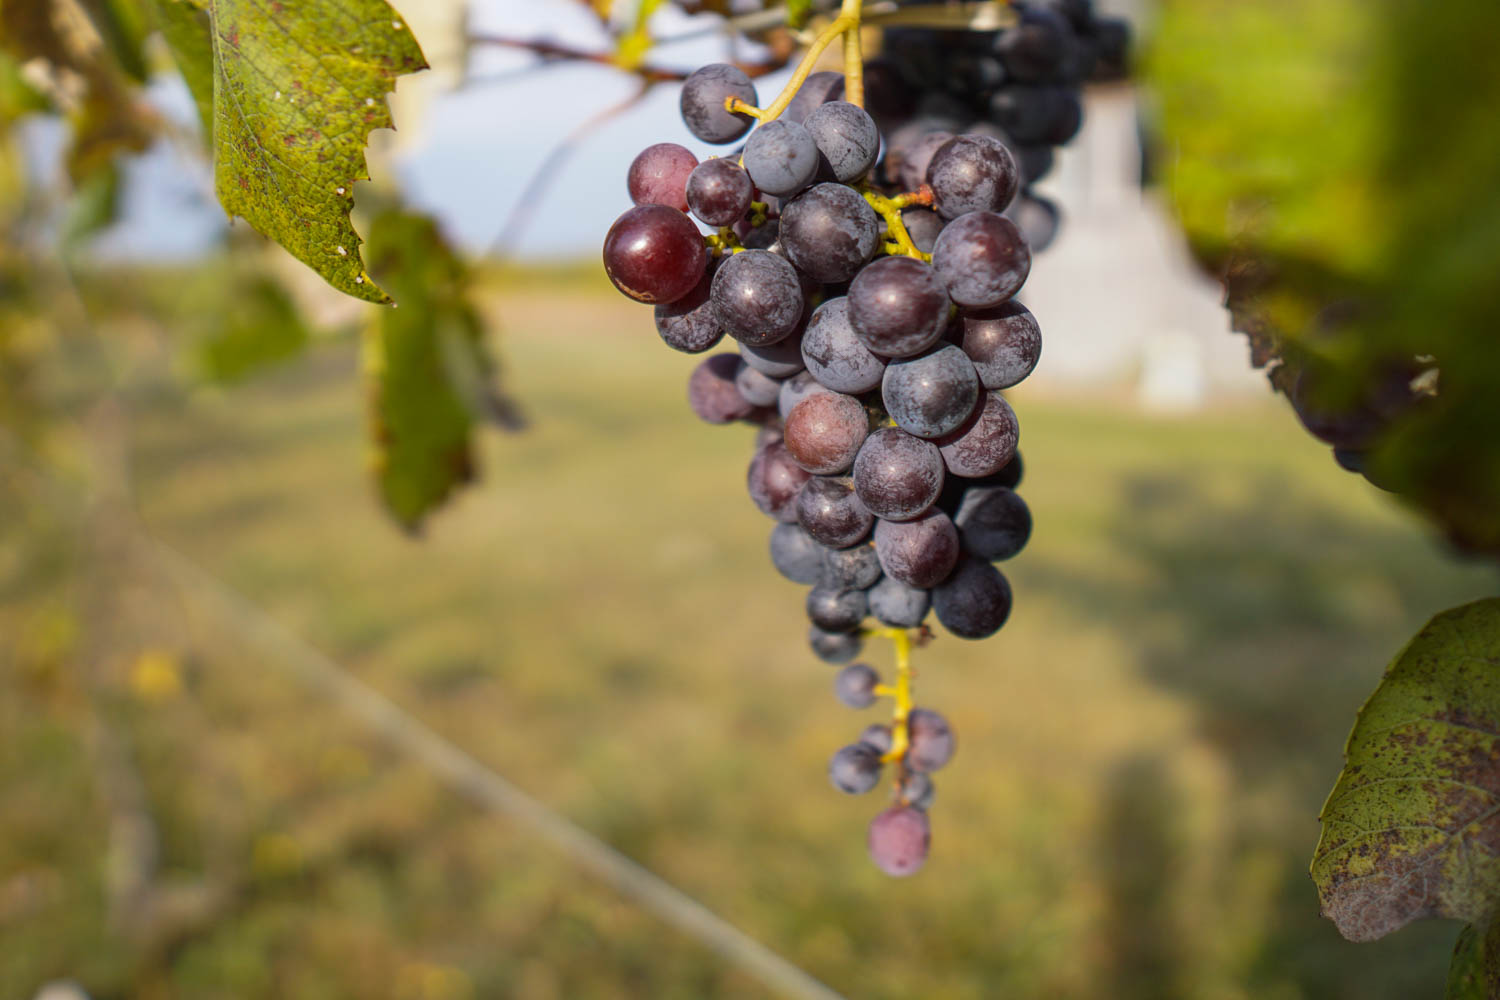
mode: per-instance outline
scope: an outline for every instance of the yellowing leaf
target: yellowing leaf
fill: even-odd
[[[214,144],[216,190],[223,207],[278,243],[344,293],[377,303],[391,301],[366,272],[359,249],[361,241],[350,220],[355,180],[366,177],[364,146],[371,130],[393,125],[386,99],[398,76],[426,68],[424,56],[404,21],[384,0],[203,0],[212,20],[214,63]]]

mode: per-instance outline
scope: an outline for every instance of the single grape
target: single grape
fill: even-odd
[[[604,242],[603,257],[606,273],[617,288],[630,298],[647,303],[670,303],[690,294],[703,275],[708,263],[708,253],[698,229],[686,215],[674,208],[653,204],[635,206],[623,214],[611,227]]]
[[[752,499],[762,512],[783,523],[797,522],[797,497],[804,485],[812,476],[797,465],[783,443],[776,443],[763,448],[753,458],[747,474],[747,488]]]
[[[1022,498],[1009,488],[970,488],[965,494],[954,521],[965,549],[975,556],[993,562],[1009,559],[1021,551],[1029,539],[1032,529],[1032,518],[1028,507]]]
[[[879,751],[866,744],[858,743],[843,747],[834,754],[829,765],[829,778],[836,789],[849,794],[862,794],[871,791],[879,782],[882,765]]]
[[[868,827],[867,846],[871,859],[882,872],[893,877],[903,877],[913,875],[923,866],[929,853],[931,838],[927,813],[910,806],[893,806],[876,815]]]
[[[739,360],[730,354],[718,354],[707,358],[694,369],[688,381],[688,398],[691,409],[701,419],[712,424],[724,424],[750,416],[754,408],[740,393],[735,384],[735,376],[739,366]]]
[[[721,263],[712,281],[710,299],[712,311],[726,333],[740,341],[755,346],[762,346],[779,342],[794,332],[801,323],[804,306],[802,286],[794,268],[782,257],[768,251],[748,250],[730,256]]]
[[[823,548],[823,570],[820,579],[826,585],[849,589],[869,589],[880,580],[883,572],[872,542],[839,549]]]
[[[833,633],[811,626],[809,630],[809,645],[816,656],[824,662],[836,665],[846,663],[854,659],[863,648],[863,639],[858,632],[842,633]]]
[[[758,105],[757,92],[749,77],[741,70],[728,64],[716,63],[699,68],[684,82],[680,97],[681,115],[690,132],[701,141],[716,144],[732,142],[747,133],[755,121],[748,115],[730,113],[726,108],[726,100],[733,97],[753,106]]]
[[[778,523],[771,533],[769,549],[773,565],[782,576],[792,582],[802,584],[815,584],[824,577],[824,548],[815,541],[798,524]]]
[[[1012,605],[1012,593],[1006,578],[989,563],[972,556],[963,559],[949,578],[934,588],[933,607],[940,623],[957,637],[969,639],[983,639],[997,632],[1007,621]]]
[[[819,166],[819,149],[804,125],[777,119],[763,125],[752,133],[744,152],[742,163],[751,180],[760,191],[781,197],[795,194],[814,180]]]
[[[786,418],[785,435],[788,448],[796,461],[810,472],[827,475],[845,472],[850,469],[868,434],[869,417],[863,405],[852,396],[831,392],[811,395],[795,406]]]
[[[1010,301],[991,309],[966,311],[961,319],[962,334],[960,346],[973,363],[982,385],[987,389],[996,390],[1008,388],[1021,382],[1032,372],[1039,360],[1042,346],[1041,332],[1034,316],[1021,303]]]
[[[930,606],[930,594],[928,590],[913,587],[893,577],[884,576],[868,591],[869,613],[884,625],[899,628],[913,628],[919,626],[925,618]]]
[[[936,501],[942,489],[944,474],[941,454],[933,443],[915,437],[898,428],[885,426],[869,435],[856,458],[853,474],[855,490],[863,504],[878,517],[891,520],[907,520],[918,516]]]
[[[803,371],[786,379],[782,384],[778,399],[778,412],[783,420],[787,419],[794,408],[805,399],[813,395],[832,392],[817,381],[810,372]]]
[[[1023,82],[1037,82],[1055,79],[1060,76],[1071,45],[1077,43],[1068,22],[1054,11],[1041,7],[1029,5],[1021,9],[1019,22],[996,37],[995,50],[1012,79]]]
[[[848,589],[841,590],[820,585],[816,586],[808,593],[805,604],[807,614],[813,625],[827,632],[849,632],[858,629],[867,613],[867,599],[864,591]]]
[[[1001,212],[1012,202],[1020,184],[1021,172],[1015,158],[1005,144],[981,133],[956,136],[943,145],[933,156],[927,170],[926,183],[931,186],[936,210],[944,219],[955,219],[972,211]]]
[[[1045,145],[1027,145],[1015,147],[1012,151],[1018,165],[1023,187],[1028,187],[1046,177],[1053,168],[1055,161],[1053,147]]]
[[[654,308],[655,326],[663,342],[676,351],[695,354],[709,350],[722,340],[723,332],[712,312],[709,297],[715,265],[711,260],[709,266],[693,290],[685,296],[670,303],[659,303]]]
[[[821,71],[810,74],[798,90],[780,117],[785,120],[804,125],[807,117],[822,104],[835,99],[843,93],[844,77],[843,72]]]
[[[935,797],[935,785],[929,775],[915,771],[907,771],[898,782],[897,795],[900,803],[925,812],[929,810]]]
[[[1015,454],[1019,432],[1018,424],[1013,410],[998,392],[988,392],[968,420],[951,433],[936,440],[946,469],[955,476],[975,478],[991,475],[1002,470]]]
[[[836,696],[840,702],[851,708],[862,709],[874,704],[877,698],[874,689],[880,682],[878,673],[865,663],[856,663],[842,668],[835,677],[834,688]]]
[[[909,714],[907,720],[909,746],[904,762],[911,770],[924,773],[940,769],[951,759],[955,749],[954,735],[947,720],[937,712],[923,708],[914,708]]]
[[[985,308],[999,305],[1012,297],[1025,282],[1031,268],[1031,254],[1023,235],[1012,221],[988,211],[976,211],[957,217],[944,228],[934,247],[932,265],[945,286],[952,301],[962,307]]]
[[[861,502],[847,479],[818,476],[808,480],[796,500],[795,515],[797,522],[814,539],[824,546],[837,549],[854,545],[866,538],[874,525],[874,517]]]
[[[948,320],[950,300],[936,272],[926,263],[904,255],[878,259],[861,270],[851,283],[847,297],[849,322],[862,343],[873,353],[889,357],[905,357],[921,353],[941,337]]]
[[[735,379],[735,384],[744,398],[755,406],[762,407],[773,406],[778,400],[781,384],[779,380],[772,378],[741,360]]]
[[[841,183],[851,183],[865,176],[874,165],[880,148],[879,131],[873,119],[862,107],[840,100],[822,104],[809,114],[804,123],[821,155],[821,166]]]
[[[822,183],[813,186],[789,201],[782,212],[780,234],[782,247],[798,269],[820,283],[847,282],[872,258],[878,246],[881,227],[874,209],[859,193],[842,184]]]
[[[686,205],[698,219],[711,226],[728,226],[742,217],[750,208],[753,195],[753,186],[748,175],[734,160],[726,158],[714,158],[705,161],[692,170],[686,181],[685,192]]]
[[[1061,211],[1055,202],[1027,190],[1014,200],[1003,214],[1018,226],[1033,254],[1041,253],[1047,250],[1055,240],[1061,224]]]
[[[1097,62],[1093,76],[1094,80],[1124,80],[1129,74],[1129,45],[1131,30],[1129,23],[1118,18],[1099,18],[1093,25],[1094,46],[1097,56]]]
[[[1044,84],[1040,85],[1014,84],[1001,88],[992,95],[989,101],[990,121],[1019,143],[1032,143],[1044,141],[1053,128],[1055,119],[1062,115],[1061,106],[1070,95],[1064,87]]]
[[[933,510],[911,521],[898,522],[883,520],[877,521],[874,534],[876,552],[886,575],[918,589],[933,588],[950,575],[958,563],[960,552],[958,533],[951,519],[941,511]]]
[[[945,130],[937,130],[924,133],[911,142],[901,158],[896,178],[899,187],[904,191],[917,192],[926,181],[927,172],[933,158],[939,149],[955,136],[952,132]]]
[[[883,755],[891,750],[893,743],[891,727],[886,724],[875,723],[868,726],[862,731],[858,742],[870,745]]]
[[[961,349],[951,344],[943,344],[920,356],[895,360],[887,367],[882,384],[882,397],[886,410],[902,429],[915,436],[928,439],[940,437],[957,429],[974,413],[979,397],[979,380],[972,363]]]
[[[660,204],[685,212],[689,207],[684,190],[689,176],[698,164],[698,160],[689,150],[675,143],[659,143],[648,147],[636,156],[628,170],[627,183],[629,194],[634,204]]]
[[[810,374],[820,384],[834,391],[855,395],[870,391],[880,385],[886,363],[867,348],[849,323],[847,297],[839,296],[825,301],[814,310],[802,341],[802,359]]]
[[[746,364],[778,382],[778,395],[784,380],[803,371],[804,366],[801,355],[802,335],[795,333],[774,344],[756,346],[738,342],[739,354]]]
[[[914,206],[903,209],[901,213],[903,222],[914,245],[925,253],[932,253],[938,236],[944,225],[943,220],[931,209]]]

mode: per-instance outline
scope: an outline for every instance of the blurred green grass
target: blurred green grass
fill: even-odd
[[[241,388],[139,393],[130,432],[137,506],[149,528],[506,776],[850,997],[1407,998],[1439,995],[1454,928],[1423,925],[1377,945],[1349,946],[1320,918],[1305,867],[1353,713],[1399,645],[1433,612],[1494,589],[1493,573],[1455,564],[1385,497],[1344,473],[1273,403],[1218,408],[1188,419],[1149,418],[1108,402],[1016,392],[1036,532],[1030,549],[1006,568],[1018,595],[1015,616],[1000,637],[975,645],[944,637],[919,656],[919,697],[954,721],[961,752],[938,778],[933,860],[915,880],[887,881],[864,858],[863,829],[884,793],[852,801],[827,787],[825,759],[870,720],[833,702],[830,671],[804,651],[800,590],[776,577],[764,553],[769,527],[741,485],[753,430],[697,424],[681,398],[692,360],[661,348],[648,315],[579,278],[526,275],[496,285],[507,381],[533,422],[527,433],[486,440],[483,482],[410,540],[383,517],[363,472],[356,352],[339,342]],[[139,566],[98,565],[67,518],[10,482],[0,488],[11,543],[0,596],[0,997],[23,996],[50,977],[76,976],[101,997],[699,998],[765,996],[759,985],[577,871],[527,831],[474,811],[201,613],[193,597]],[[90,710],[75,667],[85,656],[104,666],[107,714],[133,746],[163,845],[163,872],[233,886],[221,916],[154,954],[130,946],[104,913],[108,817],[90,766]],[[180,666],[182,691],[143,684],[139,654],[155,649]],[[78,595],[101,578],[112,598],[104,621]]]

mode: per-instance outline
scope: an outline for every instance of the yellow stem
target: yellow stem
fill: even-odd
[[[804,55],[792,77],[771,105],[764,108],[756,108],[736,98],[726,99],[725,106],[728,111],[750,115],[763,123],[774,120],[781,115],[811,73],[818,58],[827,47],[852,27],[858,28],[858,16],[851,17],[842,14],[819,33]],[[846,8],[853,2],[857,10],[859,0],[845,0]]]
[[[893,255],[906,255],[920,260],[931,261],[931,255],[923,252],[913,242],[904,224],[901,214],[902,208],[914,203],[917,200],[908,195],[903,195],[892,198],[885,197],[872,190],[866,190],[862,192],[866,200],[885,222],[890,240],[884,247],[887,253]]]
[[[843,0],[841,11],[841,18],[847,18],[852,22],[844,32],[845,92],[844,100],[862,108],[864,104],[862,43],[860,22],[862,11],[862,0]]]
[[[714,257],[718,257],[739,252],[745,249],[733,229],[727,226],[721,228],[715,233],[704,236],[705,245],[709,248]]]
[[[893,697],[892,745],[890,751],[883,755],[882,761],[888,763],[904,759],[909,743],[906,722],[912,707],[911,637],[907,629],[881,628],[867,631],[866,636],[889,638],[894,642],[897,674],[894,685],[882,685],[876,688],[876,694],[887,695]]]

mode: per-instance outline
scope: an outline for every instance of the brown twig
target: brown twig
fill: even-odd
[[[469,39],[470,45],[489,45],[530,51],[545,62],[561,61],[586,62],[608,66],[632,73],[648,84],[684,81],[690,75],[690,71],[645,65],[629,70],[619,66],[613,53],[595,51],[541,39],[529,39],[495,35],[474,35]],[[764,62],[734,64],[752,78],[763,76],[786,66],[786,60],[772,60]]]

